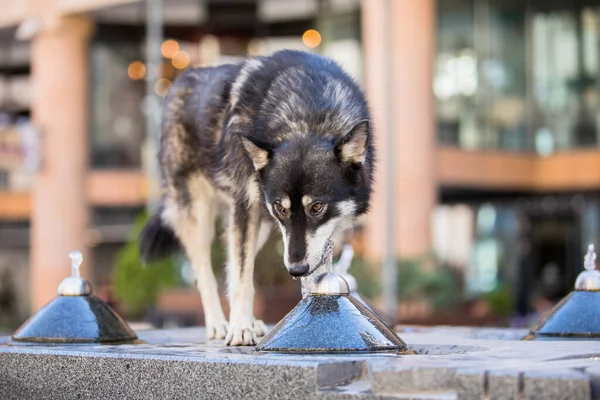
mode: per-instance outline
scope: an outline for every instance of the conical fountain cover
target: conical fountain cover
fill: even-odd
[[[399,352],[407,349],[406,344],[377,316],[360,302],[350,295],[350,288],[345,279],[333,272],[325,272],[317,277],[313,284],[311,294],[302,299],[299,304],[278,323],[256,346],[256,350],[262,352],[307,353],[352,353],[375,352]],[[328,254],[329,269],[331,271],[332,254]]]
[[[574,290],[563,299],[537,322],[532,328],[529,335],[523,339],[526,340],[600,340],[600,272],[595,269],[596,255],[594,251],[594,246],[590,244],[584,260],[585,269],[577,278]]]
[[[35,343],[125,343],[137,340],[136,335],[122,318],[115,313],[109,306],[100,299],[92,295],[90,284],[80,276],[79,270],[82,260],[81,252],[72,252],[69,256],[71,257],[72,275],[64,279],[61,283],[58,290],[59,295],[36,313],[17,330],[12,337],[14,342]]]
[[[311,295],[304,299],[260,341],[256,348],[257,351],[297,353],[343,353],[376,352],[384,351],[395,352],[406,350],[406,344],[375,315],[361,303],[349,295]]]

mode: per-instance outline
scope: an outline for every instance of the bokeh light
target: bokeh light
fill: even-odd
[[[140,80],[144,78],[146,73],[146,68],[145,64],[141,61],[134,61],[129,64],[128,69],[129,70],[127,70],[129,78],[133,80]]]
[[[161,97],[165,97],[166,96],[171,85],[171,81],[169,79],[161,78],[160,80],[159,78],[155,84],[154,89],[156,94]]]
[[[161,46],[161,54],[166,58],[171,58],[179,51],[180,47],[178,42],[172,39],[167,39],[169,40],[165,40]]]
[[[173,56],[171,61],[173,66],[176,68],[180,69],[184,69],[185,68],[189,65],[190,61],[190,55],[186,52],[182,50],[180,50]]]
[[[160,78],[172,79],[174,77],[175,71],[173,66],[168,62],[163,62],[158,66],[157,71],[157,76]]]
[[[305,31],[303,35],[302,36],[302,40],[305,45],[310,48],[315,48],[320,45],[322,39],[320,34],[317,30],[313,29],[308,29],[310,30]]]

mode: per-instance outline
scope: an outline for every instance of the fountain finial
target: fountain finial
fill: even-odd
[[[73,252],[69,253],[69,257],[71,260],[71,276],[77,277],[81,277],[80,272],[80,267],[82,263],[83,259],[83,254],[79,251],[71,251]]]
[[[69,257],[71,260],[71,275],[64,279],[60,284],[58,288],[58,294],[61,296],[85,296],[90,295],[92,291],[90,283],[81,276],[80,269],[83,259],[83,254],[79,251],[73,251],[69,253]]]
[[[584,268],[585,270],[581,272],[577,278],[575,285],[575,290],[600,290],[600,272],[596,270],[596,255],[593,244],[589,244],[587,253],[584,257]]]

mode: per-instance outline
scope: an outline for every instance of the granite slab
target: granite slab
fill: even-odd
[[[267,353],[256,354],[253,347],[225,347],[222,341],[207,341],[202,328],[136,331],[141,343],[121,345],[70,344],[42,345],[11,343],[8,337],[0,338],[0,399],[270,399],[416,399],[420,400],[451,399],[595,399],[600,373],[600,342],[592,341],[520,341],[524,330],[435,327],[404,327],[399,335],[417,355],[367,354],[359,355],[294,355]]]

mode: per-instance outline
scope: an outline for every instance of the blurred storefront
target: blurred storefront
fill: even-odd
[[[171,82],[184,68],[231,62],[247,55],[267,54],[286,47],[318,52],[334,58],[366,88],[372,103],[380,155],[380,175],[387,165],[394,165],[395,220],[386,220],[382,178],[378,182],[372,214],[366,219],[365,256],[379,262],[384,255],[385,223],[396,226],[395,250],[398,258],[414,258],[432,250],[440,261],[464,274],[466,296],[474,298],[501,285],[510,288],[518,310],[526,314],[543,284],[553,299],[571,286],[588,242],[598,239],[600,179],[600,7],[595,0],[225,0],[163,0],[162,65],[147,65],[145,0],[0,1],[0,8],[8,10],[0,18],[0,169],[0,261],[15,272],[22,310],[39,307],[54,293],[56,281],[68,272],[67,249],[84,246],[89,250],[92,282],[101,283],[110,273],[115,253],[126,240],[137,215],[144,209],[149,182],[143,172],[146,151],[146,114],[149,110],[145,78],[155,80],[154,95],[164,96]],[[84,102],[53,119],[53,109],[65,105],[45,68],[53,69],[67,82],[69,92]],[[83,173],[66,176],[47,175],[57,164],[69,171],[86,164]],[[386,164],[386,132],[395,132],[393,160]],[[53,230],[65,243],[43,245]],[[15,129],[29,133],[18,137],[30,146],[16,145]],[[75,65],[87,70],[71,82]],[[59,208],[73,196],[80,206]],[[23,151],[7,161],[12,146]],[[72,162],[66,160],[74,153],[86,155]],[[55,131],[66,132],[49,145]],[[29,303],[29,289],[39,294]],[[30,270],[45,278],[30,277]]]
[[[600,131],[600,7],[596,1],[563,1],[446,0],[437,2],[437,52],[433,85],[438,126],[439,201],[451,208],[458,204],[469,205],[472,211],[474,233],[470,247],[471,256],[465,264],[468,290],[473,297],[501,283],[511,290],[517,310],[522,314],[529,312],[539,297],[555,301],[571,289],[588,243],[596,243],[598,236],[598,203],[599,175],[594,171],[600,166],[599,145]]]

